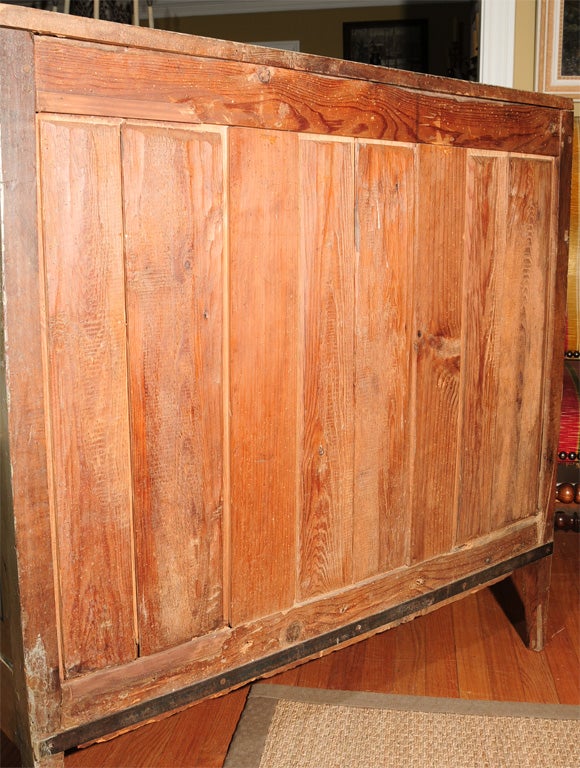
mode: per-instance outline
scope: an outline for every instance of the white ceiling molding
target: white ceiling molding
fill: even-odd
[[[394,5],[443,2],[449,2],[453,0],[358,0],[304,0],[153,0],[154,15],[158,18],[254,13],[345,8],[356,7],[389,6]],[[146,0],[141,0],[140,4],[141,16],[146,15]]]

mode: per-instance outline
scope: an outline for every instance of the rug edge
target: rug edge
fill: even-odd
[[[228,749],[223,768],[258,768],[260,764],[271,722],[278,702],[278,698],[264,697],[259,695],[252,695],[254,686],[252,686]]]
[[[281,699],[288,699],[294,701],[363,708],[393,709],[399,711],[417,711],[466,715],[514,717],[523,717],[559,720],[580,720],[580,705],[553,704],[522,702],[491,701],[419,696],[407,696],[372,692],[336,690],[289,686],[271,683],[257,683],[252,685],[247,701],[272,702],[272,715],[276,704]]]

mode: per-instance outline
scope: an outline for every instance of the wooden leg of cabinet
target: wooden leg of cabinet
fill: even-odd
[[[527,646],[532,650],[539,651],[543,650],[546,638],[547,615],[551,573],[552,557],[549,556],[519,569],[512,574],[512,581],[518,593],[523,605]]]

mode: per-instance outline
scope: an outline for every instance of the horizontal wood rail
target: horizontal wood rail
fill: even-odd
[[[58,753],[154,718],[165,712],[183,707],[198,700],[229,691],[274,671],[300,663],[329,649],[344,645],[353,640],[397,624],[412,616],[424,613],[440,604],[477,588],[487,586],[518,569],[553,554],[553,541],[517,556],[361,620],[290,647],[258,661],[243,665],[166,695],[160,696],[127,709],[84,725],[55,734],[41,742],[41,748],[45,755]]]

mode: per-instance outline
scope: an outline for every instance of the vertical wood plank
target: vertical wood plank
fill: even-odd
[[[508,169],[507,231],[505,255],[503,266],[504,290],[501,295],[499,335],[500,353],[498,385],[499,398],[495,412],[498,425],[494,468],[490,526],[493,530],[510,521],[537,514],[537,488],[541,449],[541,408],[548,284],[551,208],[551,183],[552,161],[523,157],[510,157]]]
[[[171,647],[223,624],[222,573],[222,278],[224,201],[223,188],[224,159],[221,133],[129,124],[123,131],[123,165],[126,241],[128,337],[129,349],[140,650],[145,655]]]
[[[303,426],[301,473],[300,563],[299,583],[301,597],[306,598],[345,586],[352,582],[354,404],[353,399],[354,347],[354,166],[353,142],[303,141],[300,146],[301,194],[301,241],[304,307]]]
[[[135,657],[132,564],[131,488],[129,450],[120,159],[118,122],[40,120],[41,196],[46,278],[51,425],[54,454],[54,479],[60,584],[63,661],[67,676],[127,661]]]
[[[465,151],[446,147],[420,146],[419,153],[417,215],[417,241],[415,271],[415,325],[416,375],[413,495],[412,508],[416,511],[412,524],[412,560],[419,561],[449,550],[453,543],[455,523],[459,405],[459,383],[461,328],[461,302],[462,265],[465,199]]]
[[[470,156],[468,178],[469,213],[467,226],[469,267],[465,270],[464,293],[465,333],[462,370],[464,405],[461,453],[460,511],[458,521],[458,542],[498,529],[507,522],[536,513],[537,479],[541,449],[540,407],[542,390],[546,307],[548,303],[550,222],[551,216],[551,162],[529,158],[482,155]]]
[[[460,466],[459,505],[457,538],[460,543],[491,530],[491,507],[494,490],[494,467],[510,459],[498,452],[498,432],[504,429],[496,415],[501,367],[510,365],[509,358],[502,357],[500,346],[501,325],[505,322],[500,299],[506,289],[505,270],[507,212],[507,155],[477,154],[469,153],[467,165],[466,260],[463,283],[463,317],[462,403],[463,413],[460,440]]]
[[[297,478],[296,473],[297,424],[298,232],[298,138],[295,134],[236,129],[230,129],[229,184],[231,305],[230,312],[231,360],[231,621],[233,625],[274,611],[292,603],[295,595]]]
[[[387,569],[401,566],[407,559],[409,521],[409,405],[411,386],[410,349],[411,307],[414,242],[414,151],[411,147],[361,142],[358,146],[356,181],[356,228],[358,243],[356,275],[356,377],[354,530],[353,563],[355,580],[367,578]]]
[[[43,344],[43,319],[39,301],[42,292],[41,241],[38,230],[35,108],[33,36],[26,31],[2,28],[0,32],[0,265],[0,335],[0,431],[2,435],[0,451],[0,472],[2,512],[0,562],[2,573],[3,622],[7,626],[10,660],[13,664],[11,677],[16,696],[2,689],[2,701],[16,704],[12,713],[15,720],[16,734],[24,763],[32,765],[34,745],[41,733],[56,730],[60,724],[58,617],[53,558],[49,485],[49,451],[46,434],[47,406],[44,395]]]

